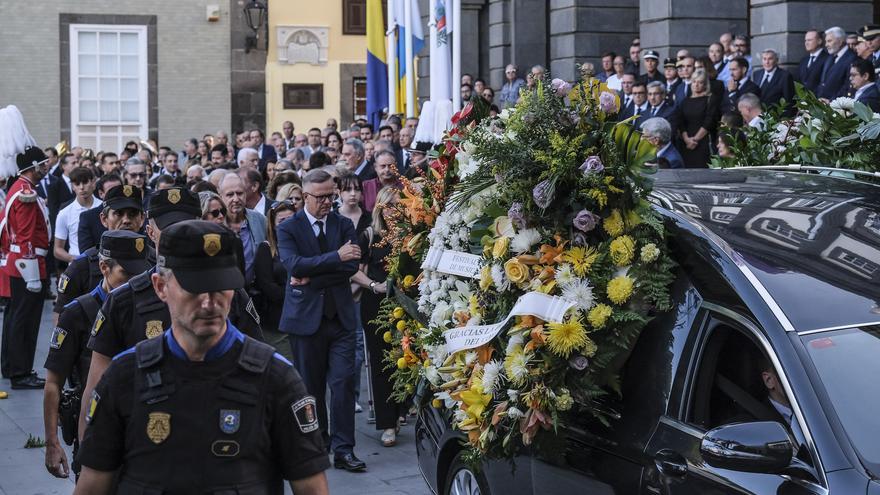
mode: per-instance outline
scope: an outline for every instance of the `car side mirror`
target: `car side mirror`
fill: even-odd
[[[703,459],[711,466],[735,471],[772,474],[781,472],[791,464],[794,450],[790,437],[784,426],[777,422],[766,421],[729,424],[718,427],[706,433],[703,438],[700,449]]]

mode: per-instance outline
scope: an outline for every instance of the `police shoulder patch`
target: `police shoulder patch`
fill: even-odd
[[[319,428],[315,398],[308,396],[290,405],[298,426],[302,433],[309,433],[315,431]]]
[[[89,406],[85,420],[87,424],[92,424],[97,408],[98,404],[100,400],[100,396],[95,389],[93,390]]]
[[[94,324],[91,331],[91,336],[96,336],[99,332],[105,320],[105,317],[102,311],[99,310]]]
[[[54,327],[50,340],[50,348],[55,349],[60,349],[67,335],[67,331],[59,327]]]
[[[68,285],[70,280],[67,274],[62,274],[59,279],[57,288],[58,292],[63,293],[64,293]]]
[[[234,434],[239,430],[240,424],[240,417],[241,415],[240,410],[224,410],[220,410],[220,418],[219,425],[222,432],[228,434]]]

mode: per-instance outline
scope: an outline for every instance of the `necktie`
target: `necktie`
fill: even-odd
[[[658,108],[659,107],[653,107],[652,110],[652,117],[655,116],[656,116]]]
[[[808,62],[807,68],[809,69],[814,61],[815,61],[815,55],[811,55]]]
[[[324,290],[324,295],[323,314],[325,318],[329,320],[336,316],[337,312],[335,301],[329,291]],[[324,221],[316,221],[315,224],[318,228],[317,240],[322,253],[325,253],[329,251],[328,242],[324,230]]]
[[[768,83],[770,79],[770,73],[766,73],[762,82],[759,88],[763,90]]]
[[[625,107],[629,106],[631,98],[630,96],[625,96]]]

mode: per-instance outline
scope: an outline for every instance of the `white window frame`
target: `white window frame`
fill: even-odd
[[[142,139],[148,138],[149,126],[149,108],[148,53],[147,49],[148,41],[147,25],[86,24],[70,24],[69,28],[70,94],[70,104],[71,146],[78,146],[80,139],[79,126],[96,126],[96,128],[111,126],[121,127],[126,126],[139,126],[138,136]],[[134,33],[138,35],[138,56],[141,61],[138,72],[139,92],[139,122],[101,122],[79,121],[79,36],[79,32]],[[105,150],[116,152],[121,151],[124,145],[121,132],[117,132],[115,149],[105,145],[99,146]],[[100,143],[100,134],[99,130],[96,134],[96,142]]]

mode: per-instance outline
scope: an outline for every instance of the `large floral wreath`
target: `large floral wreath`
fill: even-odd
[[[394,219],[390,265],[397,297],[386,300],[377,320],[391,349],[385,359],[394,369],[395,399],[402,400],[414,392],[421,381],[429,383],[433,407],[450,409],[455,427],[466,434],[470,448],[468,458],[509,457],[545,434],[552,434],[564,419],[562,412],[574,409],[602,417],[595,400],[606,393],[619,393],[617,374],[653,310],[666,310],[674,265],[667,252],[663,223],[645,200],[651,186],[642,166],[654,156],[654,148],[627,124],[612,121],[620,101],[606,86],[593,79],[571,86],[557,79],[523,95],[519,104],[495,118],[483,118],[482,109],[470,105],[454,117],[456,124],[433,159],[428,173],[405,185]],[[472,275],[436,267],[419,268],[431,253],[454,251],[475,260]],[[475,339],[459,338],[472,333],[482,337]]]

